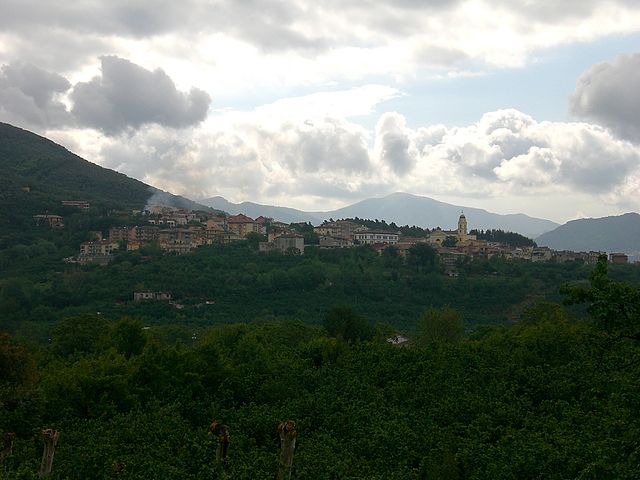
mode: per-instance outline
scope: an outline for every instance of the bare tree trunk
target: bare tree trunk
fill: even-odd
[[[295,422],[291,420],[288,420],[284,422],[280,422],[278,429],[281,441],[281,451],[279,459],[278,480],[290,480],[291,477],[292,465],[297,435]]]
[[[44,443],[44,447],[42,460],[39,472],[39,477],[42,478],[51,474],[53,459],[59,436],[59,432],[57,430],[49,429],[42,430],[42,435]]]
[[[210,424],[210,431],[218,437],[218,444],[216,452],[216,462],[222,465],[225,473],[228,473],[229,469],[228,450],[230,439],[229,427],[215,420]]]

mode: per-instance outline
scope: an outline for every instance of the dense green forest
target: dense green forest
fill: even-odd
[[[330,308],[317,326],[294,320],[266,320],[208,327],[198,331],[176,324],[154,325],[144,330],[142,321],[127,316],[115,320],[85,313],[64,318],[56,324],[51,342],[41,345],[5,335],[0,340],[0,432],[16,432],[12,455],[4,460],[3,478],[35,478],[42,448],[40,428],[54,428],[61,432],[51,479],[107,478],[275,478],[279,453],[278,422],[289,419],[296,421],[298,436],[291,478],[308,479],[535,479],[636,479],[640,474],[640,397],[637,390],[640,371],[640,293],[636,286],[611,280],[604,261],[591,271],[589,282],[571,283],[562,288],[564,301],[587,307],[578,317],[559,304],[539,303],[526,308],[513,326],[489,326],[465,335],[459,311],[445,307],[432,307],[419,317],[409,346],[389,345],[383,328],[374,329],[358,312],[348,307]],[[226,472],[216,461],[217,436],[208,431],[213,418],[227,425],[231,435]]]
[[[497,259],[459,263],[457,277],[444,276],[435,251],[425,245],[416,245],[405,259],[394,249],[386,249],[381,256],[367,246],[349,249],[325,250],[310,246],[302,256],[277,253],[260,254],[252,241],[201,247],[191,254],[182,256],[164,255],[152,245],[138,252],[122,252],[109,267],[67,265],[61,259],[75,253],[89,230],[105,228],[114,218],[81,214],[76,219],[83,229],[41,230],[41,238],[33,238],[31,244],[15,245],[0,251],[0,307],[3,313],[0,329],[46,340],[58,319],[81,314],[100,314],[109,320],[132,315],[148,325],[171,323],[202,328],[206,326],[263,319],[294,319],[318,325],[328,309],[346,304],[374,324],[382,323],[404,332],[414,331],[419,315],[429,306],[450,306],[460,311],[469,330],[486,323],[503,324],[516,318],[525,306],[540,300],[558,301],[559,285],[569,281],[586,279],[591,267],[579,263],[553,264],[516,262]],[[173,303],[155,301],[133,302],[133,293],[143,291],[169,292],[173,298]],[[630,266],[616,269],[613,274],[628,276],[629,281],[638,281],[639,270]]]

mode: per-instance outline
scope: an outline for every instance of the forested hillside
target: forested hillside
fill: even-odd
[[[5,123],[0,124],[0,247],[5,243],[17,243],[15,236],[25,239],[24,233],[33,229],[33,214],[54,214],[68,216],[77,212],[77,208],[61,206],[62,200],[83,201],[89,202],[94,212],[105,216],[113,210],[143,209],[152,195],[156,194],[165,203],[187,208],[206,208],[186,199],[169,194],[112,170],[104,168],[83,159],[57,144],[43,137]]]
[[[16,433],[12,455],[4,460],[4,478],[34,478],[40,462],[42,426],[57,429],[60,435],[53,465],[52,479],[236,478],[241,479],[274,478],[278,467],[278,422],[295,420],[298,435],[292,470],[292,479],[508,479],[639,478],[640,421],[637,383],[640,373],[639,323],[640,299],[637,288],[608,280],[604,263],[591,274],[591,282],[565,288],[565,300],[587,303],[589,316],[576,318],[559,305],[542,303],[525,310],[514,327],[493,327],[466,338],[454,335],[438,320],[450,314],[443,308],[425,313],[409,347],[390,345],[379,335],[344,338],[345,329],[357,315],[345,308],[327,313],[320,327],[296,321],[267,321],[211,327],[194,334],[184,327],[164,325],[142,330],[143,322],[125,317],[113,322],[95,315],[77,315],[58,322],[51,343],[40,347],[5,336],[0,342],[0,431]],[[231,438],[225,463],[216,462],[217,437],[209,429],[212,419],[227,425]]]
[[[111,170],[99,167],[73,154],[63,147],[47,139],[8,124],[0,123],[0,168],[3,173],[1,181],[2,191],[6,193],[2,200],[3,213],[13,220],[39,213],[58,209],[62,200],[83,200],[111,208],[143,208],[147,200],[152,194],[148,185]],[[28,187],[30,192],[23,191],[22,187]]]
[[[580,263],[558,264],[534,264],[497,259],[458,264],[458,277],[445,276],[435,252],[425,245],[417,246],[405,260],[393,248],[378,255],[371,247],[331,250],[308,248],[304,256],[277,253],[261,254],[251,242],[201,247],[192,254],[181,256],[164,255],[151,247],[138,252],[123,252],[108,267],[67,265],[61,262],[62,257],[74,254],[67,242],[74,239],[64,232],[51,232],[55,237],[28,246],[20,245],[0,251],[0,306],[5,314],[0,320],[0,328],[13,332],[21,331],[47,339],[51,328],[59,319],[78,314],[101,312],[107,318],[134,316],[151,325],[174,323],[201,327],[214,324],[252,321],[258,319],[295,319],[317,325],[328,309],[342,305],[349,306],[372,322],[385,324],[402,331],[412,331],[420,314],[430,306],[451,306],[460,312],[469,330],[485,323],[502,324],[511,320],[527,305],[538,300],[557,300],[559,287],[564,282],[586,278],[590,268]],[[133,293],[142,291],[165,292],[172,294],[173,301],[133,301]],[[637,282],[639,275],[638,269],[620,267],[616,272],[625,273]]]

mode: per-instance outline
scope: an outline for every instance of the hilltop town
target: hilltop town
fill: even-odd
[[[278,251],[291,254],[304,254],[306,248],[334,249],[368,245],[381,255],[385,250],[404,258],[410,250],[418,245],[426,245],[437,251],[444,273],[456,275],[456,264],[465,259],[489,259],[494,257],[533,262],[558,262],[581,261],[587,264],[595,264],[602,251],[579,252],[539,247],[532,241],[517,234],[510,234],[526,241],[518,245],[508,242],[479,238],[483,232],[469,230],[468,221],[463,211],[459,217],[455,231],[438,228],[430,230],[417,227],[398,227],[393,223],[355,219],[326,220],[316,227],[308,223],[286,223],[262,216],[255,219],[243,214],[233,215],[181,209],[168,206],[154,206],[147,210],[131,212],[134,225],[112,227],[106,232],[97,231],[91,232],[92,239],[80,245],[78,255],[65,260],[70,263],[107,265],[117,251],[135,251],[154,244],[166,253],[182,255],[204,245],[223,244],[250,239],[254,241],[260,252]],[[59,228],[65,227],[63,217],[56,215],[34,215],[35,224]],[[620,264],[629,262],[625,253],[609,253],[610,262]],[[64,205],[84,210],[89,208],[88,202],[64,201]]]

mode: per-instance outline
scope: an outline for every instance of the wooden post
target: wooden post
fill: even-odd
[[[297,435],[295,422],[291,420],[288,420],[284,422],[280,422],[278,429],[281,441],[281,451],[279,459],[278,480],[290,480],[291,477],[292,465]]]
[[[39,477],[42,478],[51,474],[53,459],[56,447],[59,437],[59,433],[57,430],[49,429],[42,430],[42,434],[44,445],[42,460],[39,472]]]
[[[8,470],[6,465],[4,465],[4,460],[8,457],[12,455],[12,451],[13,443],[15,439],[16,435],[14,432],[7,432],[3,435],[2,442],[2,448],[0,451],[0,466],[4,466],[4,473],[2,478],[8,478]]]
[[[111,477],[114,478],[119,478],[124,471],[125,469],[125,464],[122,462],[114,462],[112,465],[112,470]]]
[[[210,431],[218,437],[218,444],[216,452],[216,462],[222,465],[225,472],[228,472],[229,468],[228,450],[230,439],[229,427],[215,420],[210,424]]]
[[[3,435],[2,451],[0,449],[0,464],[2,464],[6,458],[12,455],[12,451],[13,443],[15,439],[16,435],[14,432],[8,432]]]

